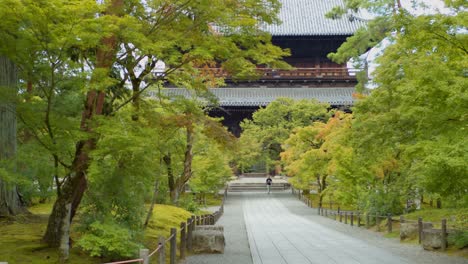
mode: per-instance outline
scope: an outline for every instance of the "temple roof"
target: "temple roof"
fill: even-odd
[[[351,19],[345,15],[338,19],[329,19],[325,17],[325,14],[337,6],[344,6],[343,1],[341,0],[280,0],[282,7],[278,17],[283,23],[279,25],[265,25],[264,30],[270,33],[274,36],[313,36],[336,35],[352,35],[359,28],[365,25],[364,21],[357,19]]]
[[[218,98],[219,102],[219,106],[223,107],[228,106],[265,106],[280,97],[285,97],[297,100],[304,99],[317,99],[318,101],[328,103],[334,106],[348,106],[353,104],[355,100],[353,97],[354,87],[339,87],[319,88],[299,87],[277,88],[265,88],[253,87],[251,88],[239,87],[233,88],[217,88],[209,89],[212,94]],[[163,93],[171,97],[179,96],[183,96],[191,98],[196,97],[195,93],[186,89],[180,88],[164,88]]]

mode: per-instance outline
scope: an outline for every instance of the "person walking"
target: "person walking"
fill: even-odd
[[[270,193],[272,181],[271,177],[269,175],[267,179],[266,178],[266,182],[268,193],[269,195]]]

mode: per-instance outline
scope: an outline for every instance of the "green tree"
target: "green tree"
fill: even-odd
[[[307,192],[314,186],[319,196],[319,207],[322,207],[323,198],[328,191],[329,179],[332,178],[332,182],[336,182],[335,174],[337,169],[335,156],[347,151],[342,147],[344,131],[350,127],[351,116],[340,112],[336,112],[333,117],[328,120],[327,123],[321,122],[315,122],[309,126],[296,128],[291,134],[289,138],[283,144],[285,150],[281,154],[282,163],[284,163],[287,174],[292,177],[290,181],[296,188],[300,188]]]
[[[164,80],[186,88],[202,89],[213,82],[220,83],[221,79],[214,79],[199,69],[207,65],[218,65],[228,72],[239,78],[253,73],[257,64],[283,65],[278,59],[287,53],[271,45],[269,34],[257,30],[260,23],[277,23],[275,15],[279,7],[278,2],[253,0],[245,1],[134,1],[111,0],[98,3],[94,1],[26,1],[10,0],[2,2],[2,17],[8,18],[2,25],[1,35],[4,40],[0,51],[19,65],[26,91],[31,91],[40,98],[39,110],[46,107],[45,116],[34,119],[32,124],[45,124],[46,130],[29,128],[36,141],[47,139],[43,146],[53,158],[55,168],[62,166],[64,173],[62,182],[56,181],[59,191],[44,239],[51,246],[62,244],[65,259],[68,245],[69,227],[87,187],[87,172],[91,161],[90,152],[97,147],[99,137],[97,117],[103,116],[107,119],[132,101],[134,106],[134,121],[140,117],[138,110],[141,105],[141,94],[153,83],[159,84]],[[81,114],[75,115],[64,135],[74,143],[60,144],[60,123],[55,111],[64,109],[51,107],[58,103],[64,84],[69,84],[71,94],[76,94],[78,101],[83,100],[84,104],[74,110]],[[164,61],[166,70],[154,78],[149,74],[157,61]],[[190,155],[186,158],[185,175],[189,175]],[[131,83],[132,95],[125,93],[127,82]]]
[[[0,136],[0,164],[5,166],[9,160],[10,161],[15,159],[17,145],[16,130],[15,102],[17,83],[18,79],[17,74],[17,70],[14,64],[7,58],[3,56],[0,56]],[[4,216],[15,215],[26,211],[24,202],[21,197],[14,179],[11,179],[11,171],[4,169],[6,166],[0,169],[0,216]]]
[[[271,103],[266,107],[254,112],[252,120],[244,120],[241,125],[243,132],[243,137],[254,137],[260,144],[260,149],[256,151],[261,153],[262,158],[266,160],[271,165],[276,165],[280,159],[279,155],[282,150],[281,144],[286,140],[291,132],[294,128],[308,126],[314,121],[322,120],[325,121],[329,118],[328,105],[314,100],[305,100],[295,101],[289,98],[279,98]]]
[[[197,141],[194,147],[193,175],[189,182],[192,191],[201,195],[203,201],[205,194],[210,193],[217,194],[219,190],[223,187],[232,175],[232,171],[229,165],[230,158],[229,151],[212,139],[202,136]]]
[[[374,21],[385,20],[391,22],[378,33],[374,32],[371,24],[366,32],[367,36],[377,40],[386,36],[390,43],[378,60],[379,65],[374,74],[374,81],[378,88],[371,91],[369,96],[357,104],[353,109],[354,115],[348,146],[351,150],[348,155],[340,157],[337,175],[342,181],[350,181],[360,186],[360,195],[356,200],[361,208],[371,209],[377,212],[400,212],[407,200],[419,199],[424,195],[431,197],[442,197],[450,206],[466,206],[466,179],[467,165],[461,161],[467,156],[465,129],[467,106],[466,60],[467,56],[466,13],[456,1],[446,1],[454,11],[451,15],[438,14],[414,16],[410,14],[396,2],[388,8],[369,1],[348,1],[348,5],[354,2],[359,7],[371,8],[377,15]],[[330,57],[344,60],[358,54],[363,50],[353,49],[352,40]],[[358,41],[359,36],[355,36],[353,41]],[[367,46],[369,41],[361,40]]]

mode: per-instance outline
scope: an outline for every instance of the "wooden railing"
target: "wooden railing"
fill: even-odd
[[[323,78],[341,78],[345,79],[354,78],[354,76],[350,75],[347,68],[339,67],[333,68],[296,68],[289,70],[283,70],[267,68],[257,68],[258,77],[261,79],[300,79]],[[227,79],[231,78],[229,74],[221,68],[204,68],[200,70],[208,75],[212,75],[216,77],[222,77]]]
[[[424,230],[423,228],[424,224],[434,224],[431,222],[424,222],[422,217],[420,217],[416,220],[405,219],[403,215],[400,215],[398,219],[394,217],[389,213],[385,215],[363,213],[359,211],[341,210],[339,206],[337,210],[335,210],[316,206],[316,209],[319,215],[332,219],[341,223],[348,224],[351,226],[364,227],[368,229],[374,226],[378,232],[383,231],[380,224],[385,223],[385,231],[388,233],[392,233],[395,227],[399,228],[404,223],[412,223],[417,225],[417,236],[419,244],[421,244]],[[446,250],[447,244],[447,237],[449,233],[447,219],[441,219],[440,229],[434,229],[432,230],[439,233],[442,240],[441,245],[441,250]],[[301,201],[311,208],[315,208],[307,194],[305,195],[299,190],[291,187],[292,194],[296,196]],[[466,228],[462,229],[453,227],[450,231],[452,232],[456,231],[467,232]]]
[[[106,264],[123,264],[132,263],[149,264],[151,259],[153,256],[157,257],[159,264],[163,264],[167,263],[173,264],[177,263],[177,251],[179,251],[179,260],[184,260],[187,254],[186,253],[191,251],[193,239],[192,234],[196,225],[214,225],[222,215],[224,211],[224,203],[227,196],[227,186],[225,186],[221,205],[219,209],[214,213],[197,216],[193,215],[185,222],[181,222],[179,228],[173,227],[168,238],[161,236],[158,241],[158,246],[151,252],[147,249],[140,249],[139,254],[139,258],[127,260],[105,263]],[[166,257],[166,243],[169,247],[169,257]],[[180,237],[180,242],[177,246],[177,238],[178,232]]]

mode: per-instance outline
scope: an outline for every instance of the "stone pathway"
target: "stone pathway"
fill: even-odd
[[[420,264],[468,264],[468,259],[452,257],[438,253],[424,251],[419,245],[402,244],[396,239],[383,238],[380,234],[362,228],[352,227],[317,215],[315,210],[308,208],[289,193],[283,192],[270,195],[263,193],[229,193],[225,209],[225,213],[218,224],[225,226],[226,250],[224,255],[203,255],[190,257],[187,263],[197,263],[216,264],[220,263],[259,264],[307,264],[312,263],[329,264]]]
[[[186,263],[191,264],[252,264],[252,260],[250,251],[248,241],[243,212],[242,203],[242,193],[236,193],[234,194],[229,194],[225,202],[224,213],[222,217],[218,220],[217,225],[221,225],[224,226],[224,232],[226,241],[226,245],[224,254],[207,254],[195,255],[188,257]]]

